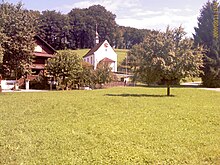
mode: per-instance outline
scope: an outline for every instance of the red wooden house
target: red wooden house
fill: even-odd
[[[34,75],[38,75],[41,71],[44,71],[45,65],[47,59],[50,58],[54,57],[54,55],[56,52],[56,50],[44,40],[40,37],[36,35],[34,38],[36,43],[35,49],[34,52],[34,60],[32,65],[31,68]]]

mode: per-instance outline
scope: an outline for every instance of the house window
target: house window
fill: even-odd
[[[87,58],[87,62],[89,62],[89,58]]]
[[[91,64],[93,64],[93,60],[91,56]]]

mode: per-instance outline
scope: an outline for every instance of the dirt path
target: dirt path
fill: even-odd
[[[188,82],[186,83],[181,83],[181,85],[186,86],[199,87],[201,84],[201,82]],[[206,88],[200,87],[202,88],[198,88],[200,89],[214,91],[220,92],[220,88]]]

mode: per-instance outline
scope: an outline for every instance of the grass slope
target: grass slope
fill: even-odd
[[[220,110],[219,106],[220,98],[220,93],[216,92],[189,88],[185,89],[177,88],[171,90],[175,97],[167,97],[160,95],[166,92],[166,88],[122,88],[124,87],[91,91],[66,91],[42,93],[6,93],[0,94],[1,105],[0,108],[0,164],[220,164]]]
[[[124,60],[126,55],[128,51],[127,49],[115,49],[116,54],[117,52],[118,58],[118,64],[119,64]],[[75,52],[81,57],[82,57],[90,50],[88,49],[79,49],[77,50],[72,50]]]

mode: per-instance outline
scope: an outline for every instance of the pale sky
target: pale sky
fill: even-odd
[[[168,25],[173,28],[174,27],[179,27],[180,25],[185,28],[188,36],[192,36],[192,33],[194,33],[194,27],[197,26],[197,18],[200,14],[200,11],[204,5],[209,0],[22,0],[24,4],[24,8],[42,11],[45,10],[56,10],[62,13],[67,13],[73,8],[86,8],[90,6],[99,4],[103,6],[114,14],[116,15],[116,20],[117,24],[124,26],[128,26],[138,28],[152,29],[164,31]],[[20,1],[20,0],[5,0],[5,2],[16,3]]]

